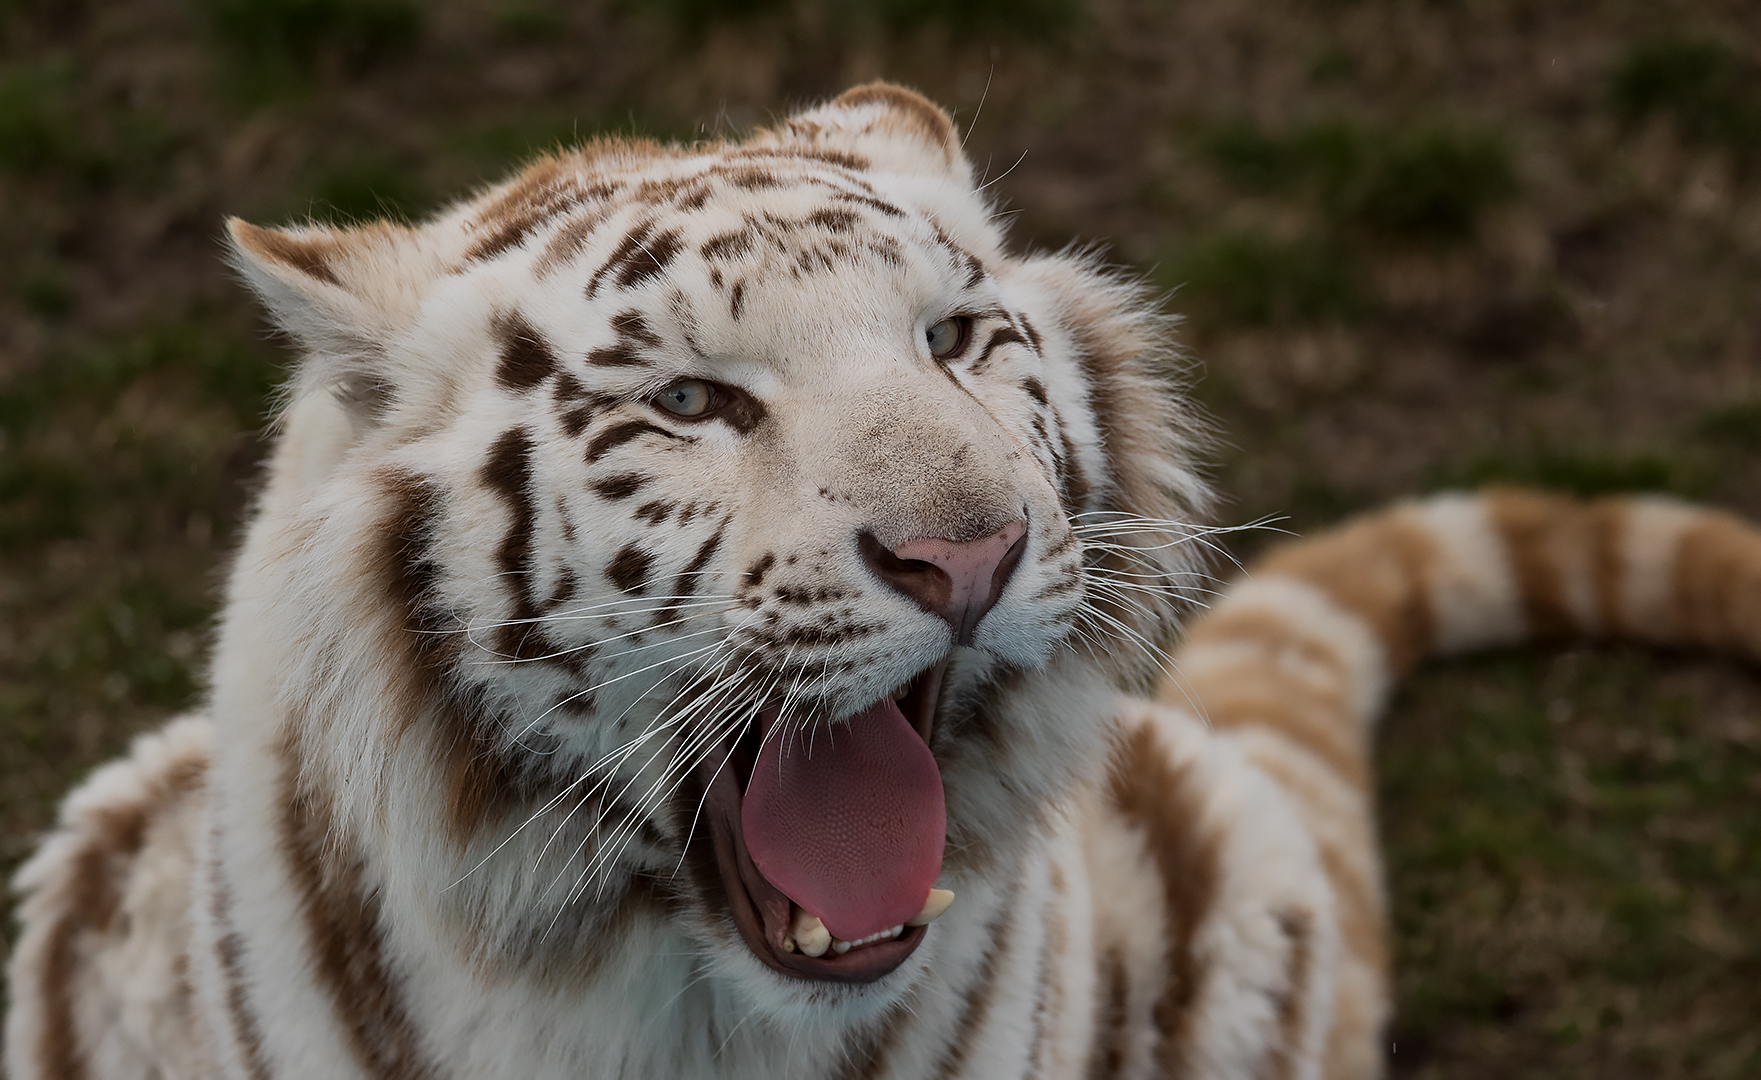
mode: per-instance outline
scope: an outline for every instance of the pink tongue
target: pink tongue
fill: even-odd
[[[789,735],[768,731],[742,802],[742,823],[748,852],[764,877],[808,913],[818,916],[835,937],[852,941],[897,925],[918,914],[940,870],[945,837],[945,809],[941,778],[933,756],[892,699],[883,698],[842,725]]]

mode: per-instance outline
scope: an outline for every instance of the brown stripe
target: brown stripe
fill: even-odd
[[[1678,544],[1673,571],[1675,619],[1680,635],[1688,642],[1723,649],[1734,649],[1753,658],[1761,655],[1761,531],[1728,513],[1705,512],[1698,523],[1685,530]]]
[[[405,1012],[400,978],[387,966],[379,895],[367,884],[365,858],[335,820],[327,796],[301,780],[298,737],[290,727],[278,749],[281,764],[279,845],[294,884],[311,951],[315,977],[331,1000],[334,1016],[354,1055],[368,1074],[380,1080],[419,1080],[436,1075],[421,1049],[413,1023]]]
[[[533,272],[535,277],[544,278],[585,251],[594,232],[607,218],[603,211],[580,212],[558,228],[534,263]],[[607,189],[605,195],[612,193]]]
[[[655,625],[659,626],[671,620],[676,614],[685,598],[695,595],[706,568],[721,546],[728,525],[732,519],[731,515],[722,519],[714,533],[701,544],[691,560],[677,576],[673,590],[673,599],[669,600],[655,616]]]
[[[1033,1034],[1029,1059],[1029,1076],[1046,1077],[1050,1067],[1051,1033],[1063,1015],[1065,1002],[1064,995],[1063,962],[1068,941],[1068,922],[1063,906],[1066,894],[1066,884],[1062,868],[1053,864],[1050,877],[1051,896],[1048,900],[1044,939],[1039,960],[1036,998],[1033,1016]]]
[[[645,588],[654,557],[651,553],[631,543],[622,548],[604,570],[605,577],[621,591],[631,594],[638,594]]]
[[[1260,577],[1274,572],[1296,577],[1315,586],[1340,605],[1366,619],[1387,648],[1394,674],[1407,670],[1426,654],[1434,641],[1436,621],[1428,587],[1441,556],[1427,530],[1397,510],[1274,551],[1255,571]]]
[[[681,249],[681,230],[673,229],[655,235],[640,246],[639,252],[626,260],[620,267],[615,280],[618,287],[628,290],[662,274]]]
[[[1374,856],[1376,843],[1367,804],[1358,804],[1355,809],[1347,809],[1343,817],[1331,816],[1329,829],[1313,830],[1322,865],[1336,898],[1336,917],[1346,952],[1354,955],[1378,975],[1385,975],[1389,970],[1384,909],[1377,867],[1372,857],[1368,865],[1352,856],[1367,852]],[[1284,754],[1252,754],[1254,763],[1297,800],[1310,818],[1329,813],[1328,805],[1309,791],[1311,780],[1293,766]]]
[[[439,590],[441,569],[430,552],[437,517],[444,512],[444,493],[430,480],[400,471],[388,471],[379,477],[387,513],[374,559],[388,618],[385,637],[387,698],[402,705],[392,720],[404,731],[427,719],[441,760],[448,824],[461,844],[489,819],[502,813],[520,799],[535,795],[536,788],[497,747],[496,732],[482,688],[456,683],[451,670],[457,659],[457,635],[444,632],[454,625]],[[492,471],[486,478],[508,502],[513,521],[498,556],[507,572],[517,619],[538,616],[529,599],[525,549],[532,510],[522,489],[524,457],[497,453],[511,476]],[[558,649],[542,631],[530,623],[514,623],[500,644],[517,655],[550,655]],[[583,651],[570,654],[572,660],[584,660]]]
[[[1101,990],[1096,999],[1095,1031],[1086,1074],[1088,1080],[1115,1080],[1124,1068],[1129,999],[1129,984],[1123,956],[1116,947],[1110,947],[1099,957],[1097,984]]]
[[[1189,708],[1189,696],[1203,702],[1207,721],[1217,728],[1260,726],[1279,732],[1326,763],[1343,778],[1361,788],[1368,783],[1368,750],[1363,729],[1344,690],[1352,680],[1346,659],[1332,646],[1316,639],[1283,614],[1260,607],[1223,608],[1196,623],[1184,648],[1244,644],[1256,647],[1256,654],[1218,670],[1204,667],[1181,682],[1166,678],[1156,692],[1158,699],[1181,708]],[[1286,671],[1277,658],[1291,656],[1334,673],[1339,691],[1330,691]]]
[[[472,228],[481,234],[465,255],[466,262],[492,259],[521,244],[537,229],[587,203],[603,202],[625,185],[618,181],[600,181],[584,186],[578,177],[565,173],[570,166],[579,168],[580,154],[568,158],[548,157],[527,168],[505,193],[481,211]],[[563,254],[548,249],[535,268],[540,275],[549,271],[555,258]],[[634,145],[626,144],[621,149],[641,149]]]
[[[1284,988],[1276,997],[1280,1041],[1272,1049],[1259,1075],[1262,1080],[1290,1080],[1297,1075],[1300,1064],[1301,1041],[1307,1021],[1307,984],[1312,963],[1314,919],[1311,911],[1297,907],[1277,915],[1278,926],[1288,943],[1290,951]]]
[[[335,236],[327,232],[309,236],[297,236],[283,230],[262,228],[235,218],[228,223],[234,241],[247,251],[265,261],[277,264],[332,286],[340,286],[339,281],[330,264],[343,250],[342,245]]]
[[[1277,669],[1262,665],[1232,667],[1233,680],[1193,679],[1191,693],[1204,704],[1205,716],[1213,728],[1226,731],[1256,726],[1286,738],[1330,768],[1334,773],[1360,790],[1367,787],[1369,780],[1368,754],[1360,725],[1337,703],[1323,702],[1312,688],[1291,679],[1281,678]],[[1182,699],[1164,689],[1163,698],[1177,705]]]
[[[205,784],[206,757],[180,759],[158,775],[148,777],[146,794],[137,802],[95,810],[78,826],[83,842],[73,857],[69,873],[56,892],[62,913],[48,934],[42,962],[43,1026],[38,1038],[37,1053],[42,1075],[60,1080],[83,1080],[89,1073],[75,1013],[75,988],[89,951],[80,945],[86,935],[110,933],[120,912],[125,883],[144,844],[149,823]]]
[[[1216,900],[1219,855],[1217,838],[1201,828],[1203,800],[1192,787],[1190,766],[1173,766],[1153,730],[1143,725],[1130,733],[1114,763],[1111,790],[1115,804],[1126,819],[1142,828],[1162,885],[1166,921],[1168,979],[1151,1012],[1158,1036],[1155,1060],[1165,1076],[1180,1076],[1189,1073],[1188,1054],[1192,1006],[1203,974],[1192,944],[1198,927]]]
[[[1578,507],[1566,499],[1508,490],[1491,490],[1481,496],[1489,516],[1504,543],[1518,588],[1529,635],[1540,640],[1557,640],[1574,636],[1581,630],[1569,607],[1565,586],[1565,568],[1560,565],[1559,557],[1581,549],[1587,558],[1592,546],[1584,528],[1588,523],[1579,519]]]
[[[219,865],[220,844],[217,832],[211,838],[210,885],[211,911],[216,933],[216,951],[225,988],[226,1007],[233,1034],[251,1080],[269,1080],[270,1073],[263,1055],[261,1031],[248,999],[242,962],[243,940],[231,923],[231,899]]]
[[[1050,281],[1065,302],[1057,317],[1072,341],[1073,359],[1081,368],[1099,442],[1100,468],[1085,481],[1096,496],[1091,507],[1148,519],[1193,520],[1196,510],[1165,484],[1163,470],[1170,461],[1185,463],[1184,433],[1178,420],[1186,409],[1172,380],[1149,370],[1157,356],[1158,342],[1147,336],[1133,301],[1104,273],[1079,264],[1065,264],[1059,277]],[[1088,602],[1150,640],[1162,640],[1177,613],[1175,599],[1145,594],[1128,603],[1102,595]],[[1110,550],[1088,556],[1097,570],[1115,575],[1136,575],[1159,567],[1171,571],[1185,568],[1189,546],[1165,546],[1131,555]],[[1131,680],[1148,674],[1138,664],[1135,650],[1114,645],[1096,650],[1098,660]]]
[[[973,985],[967,989],[965,1008],[962,1012],[952,1041],[944,1051],[934,1075],[945,1080],[961,1072],[972,1051],[974,1041],[982,1029],[994,1004],[997,974],[1009,950],[1014,928],[1015,907],[1019,897],[1021,885],[1019,875],[1011,884],[1000,910],[986,928],[985,935],[989,943]]]
[[[656,435],[677,441],[684,438],[668,430],[643,420],[626,420],[605,429],[591,439],[584,453],[585,462],[591,465],[615,448],[644,435]]]
[[[643,245],[654,232],[654,223],[651,219],[637,222],[625,235],[605,262],[598,268],[590,279],[585,291],[586,297],[590,300],[595,297],[605,277],[615,271],[637,265],[634,261],[642,251]]]
[[[112,855],[128,855],[139,849],[146,817],[136,810],[104,815],[104,834],[96,846],[86,846],[75,857],[62,906],[64,912],[50,933],[43,961],[43,1026],[38,1039],[37,1054],[42,1075],[60,1080],[82,1080],[89,1075],[75,1016],[74,985],[78,978],[82,957],[77,940],[89,932],[101,932],[109,927],[120,901],[110,864]]]
[[[520,311],[506,310],[492,314],[490,329],[498,343],[499,357],[497,380],[505,388],[518,392],[532,389],[558,370],[558,361],[555,351],[542,335]]]
[[[620,501],[630,498],[650,482],[654,478],[640,473],[620,473],[594,481],[591,488],[601,497],[609,501]]]
[[[1610,635],[1629,631],[1630,627],[1621,597],[1622,573],[1621,547],[1631,513],[1630,503],[1623,499],[1602,499],[1592,504],[1589,511],[1592,521],[1591,573],[1596,604],[1604,633]]]
[[[996,349],[1009,344],[1027,345],[1025,337],[1017,330],[1011,326],[1003,326],[994,330],[977,358],[967,366],[972,373],[981,373],[987,368]]]
[[[953,125],[946,115],[930,101],[915,92],[888,83],[876,82],[847,90],[831,103],[833,108],[855,108],[870,104],[878,105],[900,121],[903,126],[940,150],[952,160],[955,154]]]

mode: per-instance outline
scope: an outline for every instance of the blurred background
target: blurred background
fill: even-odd
[[[1748,0],[795,0],[0,0],[0,870],[14,869],[70,784],[140,731],[198,700],[217,592],[263,448],[265,402],[289,361],[218,258],[223,214],[267,223],[421,216],[545,148],[607,131],[685,140],[733,135],[877,75],[914,85],[953,110],[1022,247],[1097,241],[1170,294],[1220,436],[1212,457],[1228,523],[1275,513],[1300,532],[1389,499],[1446,485],[1524,480],[1586,493],[1661,489],[1761,516],[1761,7]],[[1382,797],[1400,976],[1391,1061],[1396,1077],[1749,1077],[1761,1075],[1761,679],[1735,664],[1616,648],[1483,657],[1425,669],[1400,695],[1382,740]]]

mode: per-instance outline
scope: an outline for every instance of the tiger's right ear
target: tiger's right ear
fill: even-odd
[[[755,134],[752,145],[797,145],[839,150],[856,156],[890,173],[953,179],[970,187],[972,172],[951,117],[929,99],[903,86],[879,81],[849,89],[831,101],[796,115],[776,128]]]
[[[412,229],[384,222],[346,229],[314,225],[266,229],[233,217],[227,221],[230,261],[262,300],[273,322],[298,343],[304,353],[290,401],[322,388],[336,394],[358,420],[372,421],[395,395],[397,381],[386,362],[387,346],[413,321],[426,283],[442,272],[433,252],[424,252]]]

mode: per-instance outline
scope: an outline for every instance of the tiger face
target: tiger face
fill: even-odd
[[[428,811],[357,815],[367,845],[419,843],[456,881],[435,903],[466,924],[485,957],[565,967],[617,925],[676,935],[703,966],[772,1010],[897,1001],[939,952],[935,889],[978,890],[1104,749],[1106,698],[1165,636],[1178,599],[1161,586],[1188,558],[1163,530],[1193,517],[1201,503],[1159,320],[1138,293],[1081,256],[1013,256],[944,114],[915,94],[877,83],[736,144],[681,148],[612,142],[537,161],[517,178],[419,227],[267,230],[232,224],[237,262],[308,355],[293,390],[282,469],[265,514],[352,536],[359,563],[310,567],[312,603],[286,606],[287,636],[311,651],[302,679],[330,663],[379,707],[329,710],[377,730],[348,737],[417,763],[397,772]],[[309,736],[303,754],[336,771],[343,738]]]

